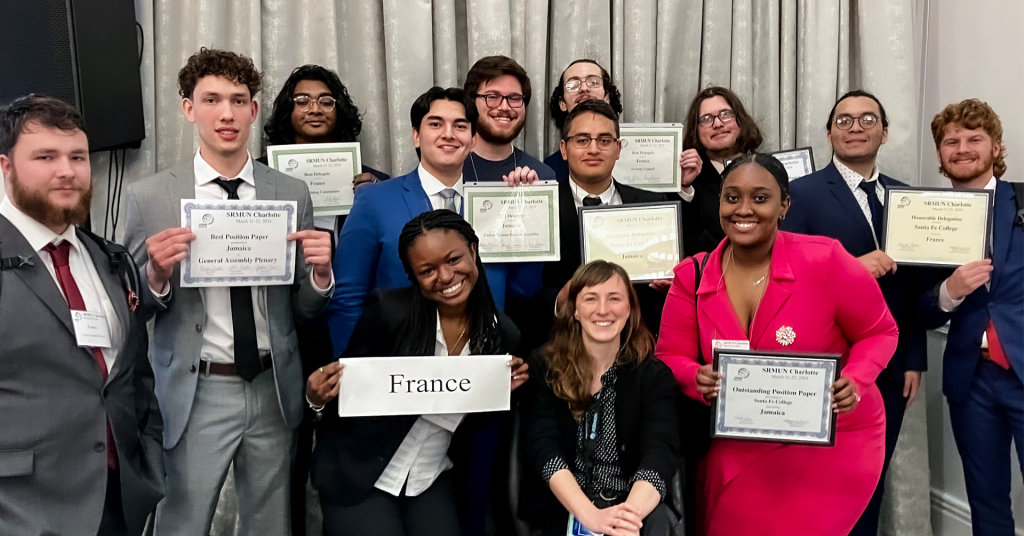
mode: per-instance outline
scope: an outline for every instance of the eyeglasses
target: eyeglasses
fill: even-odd
[[[574,93],[579,91],[584,81],[589,89],[598,89],[603,87],[603,79],[596,75],[591,75],[582,80],[575,78],[565,81],[564,90],[568,93]]]
[[[847,130],[851,129],[855,121],[858,121],[862,129],[869,130],[875,126],[879,122],[879,118],[875,115],[871,113],[866,113],[857,117],[846,114],[839,115],[834,118],[834,123],[836,127],[842,130]]]
[[[303,112],[308,112],[311,108],[314,101],[317,103],[321,111],[328,112],[334,110],[337,101],[334,97],[325,95],[315,99],[305,94],[293,97],[293,102],[298,109]]]
[[[588,149],[593,141],[596,140],[599,148],[605,150],[609,148],[614,144],[620,140],[610,136],[591,137],[589,134],[579,134],[566,138],[565,140],[569,146],[575,149],[582,150]]]
[[[498,94],[488,93],[490,94],[477,94],[475,98],[483,98],[487,107],[492,109],[501,107],[502,101],[507,101],[509,108],[519,108],[523,106],[525,97],[521,94],[511,94],[506,96]]]
[[[698,124],[702,127],[708,127],[712,126],[716,118],[720,120],[723,125],[733,121],[736,119],[736,115],[734,111],[730,109],[725,109],[716,114],[706,114],[698,118]]]

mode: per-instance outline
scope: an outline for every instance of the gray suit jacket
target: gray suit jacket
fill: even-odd
[[[141,311],[130,312],[126,288],[99,245],[79,231],[78,237],[92,259],[123,329],[118,355],[105,383],[90,350],[77,346],[69,307],[54,279],[21,233],[5,218],[0,215],[0,257],[25,256],[34,264],[0,271],[0,431],[0,534],[36,536],[46,534],[95,536],[104,510],[107,477],[106,424],[109,419],[117,450],[126,522],[132,534],[141,534],[147,514],[152,512],[164,491],[163,452],[160,445],[162,423],[147,354],[147,335]]]
[[[171,293],[167,304],[157,302],[150,292],[142,292],[146,310],[155,315],[151,357],[156,380],[156,390],[164,420],[164,448],[171,449],[179,441],[189,417],[197,384],[205,314],[205,307],[199,288],[180,288],[180,267],[176,267],[170,280]],[[329,301],[330,296],[322,296],[312,286],[301,247],[297,247],[295,277],[293,285],[267,286],[266,305],[274,373],[284,421],[294,429],[300,424],[303,414],[304,381],[294,323],[312,321]],[[195,180],[192,158],[183,163],[129,186],[126,204],[125,243],[141,268],[145,287],[145,265],[148,261],[146,239],[166,229],[181,226],[180,199],[195,199]],[[258,199],[297,201],[298,230],[313,229],[313,210],[307,184],[254,161],[254,176]]]

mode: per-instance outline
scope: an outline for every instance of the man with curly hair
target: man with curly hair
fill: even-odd
[[[177,76],[184,116],[196,126],[200,144],[195,157],[129,187],[125,242],[141,266],[150,291],[143,292],[146,312],[155,319],[151,350],[157,393],[165,425],[163,439],[167,477],[167,494],[156,510],[155,535],[207,535],[229,466],[234,466],[241,535],[289,533],[289,476],[292,456],[293,432],[303,417],[303,378],[294,324],[314,320],[333,294],[330,234],[313,229],[312,205],[306,184],[254,161],[245,147],[259,107],[254,97],[261,87],[261,76],[249,58],[231,52],[204,48],[190,57]],[[276,286],[181,288],[179,266],[195,236],[189,229],[180,227],[180,200],[284,200],[297,202],[298,230],[287,238],[298,242],[293,284]]]

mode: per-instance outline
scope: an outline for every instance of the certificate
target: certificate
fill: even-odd
[[[181,287],[259,286],[292,284],[294,277],[296,242],[287,240],[288,234],[296,231],[296,217],[297,203],[293,201],[229,201],[181,200],[182,226],[191,229],[196,236],[181,264]]]
[[[315,216],[331,216],[348,214],[354,201],[353,178],[362,171],[360,145],[357,141],[352,143],[327,143],[267,146],[268,165],[277,170],[306,182],[309,188]]]
[[[720,391],[712,406],[712,437],[832,446],[835,441],[836,415],[832,410],[831,387],[839,376],[841,357],[837,354],[791,354],[736,350],[716,350],[713,367],[722,375]]]
[[[466,218],[480,239],[480,254],[483,262],[533,262],[556,261],[560,259],[559,221],[557,212],[558,202],[558,189],[556,181],[549,181],[532,185],[515,187],[471,182],[464,187]]]
[[[782,163],[786,170],[790,181],[794,180],[814,172],[813,155],[811,146],[797,149],[772,153],[770,154]]]
[[[623,266],[633,282],[638,282],[672,278],[674,268],[681,258],[681,226],[680,201],[613,206],[579,207],[582,256],[583,264],[600,259]]]
[[[432,415],[509,410],[510,406],[511,370],[508,364],[511,359],[508,355],[489,356],[473,355],[465,356],[371,357],[338,359],[345,366],[341,377],[338,399],[339,416],[346,417],[407,415],[430,415],[429,420],[447,428],[458,424],[451,419],[437,418]]]
[[[944,188],[886,188],[883,241],[882,249],[898,264],[954,267],[985,258],[992,222],[992,192],[984,190],[960,190]]]
[[[681,192],[681,174],[679,159],[682,152],[683,124],[677,123],[662,123],[660,124],[620,124],[620,132],[623,148],[613,170],[613,176],[621,183],[645,190],[657,192]]]

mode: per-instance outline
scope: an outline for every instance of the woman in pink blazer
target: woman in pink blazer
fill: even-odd
[[[710,404],[720,390],[719,374],[711,370],[712,340],[748,341],[752,350],[842,354],[841,378],[833,385],[833,409],[839,414],[835,447],[715,439],[698,471],[697,501],[699,534],[710,536],[758,535],[763,536],[842,536],[850,531],[865,508],[877,484],[883,461],[885,428],[883,402],[874,382],[896,349],[897,328],[878,287],[867,270],[835,240],[777,231],[789,205],[787,173],[779,161],[767,155],[749,154],[733,162],[724,172],[719,216],[727,237],[715,250],[679,264],[666,302],[656,355],[671,367],[680,388],[687,397]],[[703,260],[709,254],[698,289],[694,288],[695,263]],[[698,345],[706,362],[698,362]]]

